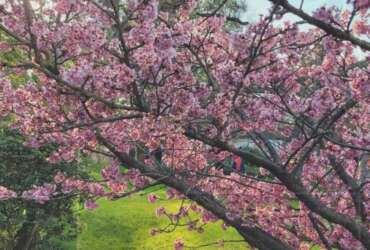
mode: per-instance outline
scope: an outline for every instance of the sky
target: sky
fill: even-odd
[[[249,21],[255,21],[259,19],[259,15],[263,15],[268,13],[269,6],[271,8],[271,3],[267,0],[245,0],[247,3],[247,9],[246,13],[242,17],[243,19]],[[303,6],[303,10],[308,13],[313,13],[311,12],[321,6],[325,5],[329,6],[336,5],[339,9],[347,7],[346,0],[305,0]],[[289,3],[299,8],[301,0],[290,0]],[[291,15],[287,17],[292,20],[299,20]]]
[[[269,9],[272,5],[268,0],[245,0],[247,3],[247,12],[240,17],[245,21],[253,22],[258,20],[260,15],[264,15],[267,14]],[[320,7],[325,5],[328,6],[332,6],[334,5],[340,9],[344,9],[346,8],[351,9],[352,7],[346,3],[348,0],[305,0],[302,8],[306,13],[311,14],[315,10]],[[301,20],[300,18],[295,16],[291,14],[286,14],[284,17],[285,20],[289,20],[293,22]],[[356,46],[355,53],[359,59],[364,59],[367,54],[363,52]],[[301,0],[289,0],[289,3],[296,7],[300,7]],[[312,26],[306,24],[299,27],[304,30],[312,27]],[[370,39],[365,37],[361,37],[362,39],[366,40]]]

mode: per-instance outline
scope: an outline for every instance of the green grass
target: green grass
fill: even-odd
[[[150,230],[154,228],[164,228],[169,222],[166,217],[157,218],[155,214],[156,208],[162,206],[171,211],[177,211],[182,201],[161,199],[154,204],[148,203],[146,195],[133,195],[135,196],[114,201],[110,201],[103,199],[98,201],[99,206],[96,210],[90,211],[78,208],[78,223],[80,226],[80,232],[74,241],[62,241],[58,240],[63,250],[168,250],[172,250],[175,239],[182,239],[186,245],[195,247],[216,242],[221,239],[226,240],[239,241],[243,238],[232,228],[228,228],[226,231],[222,229],[221,222],[219,222],[205,226],[205,231],[201,234],[193,231],[189,231],[183,227],[179,227],[174,231],[170,233],[164,233],[154,236],[150,236]],[[244,242],[235,242],[233,243],[225,243],[225,247],[219,248],[214,245],[200,248],[205,250],[218,249],[232,250],[249,249]],[[101,164],[94,163],[91,159],[87,159],[86,163],[91,174],[97,179],[101,178],[100,173]],[[164,197],[164,191],[155,191],[155,186],[154,188],[145,191],[146,193],[154,191],[159,196]]]
[[[173,211],[180,206],[180,202],[175,200],[160,200],[153,204],[149,203],[146,199],[146,195],[134,195],[136,196],[115,201],[99,200],[99,208],[93,211],[80,210],[79,215],[79,222],[81,230],[75,241],[63,243],[63,249],[72,250],[122,250],[120,249],[160,250],[173,249],[173,242],[177,239],[183,239],[187,246],[197,246],[215,242],[220,239],[229,240],[242,240],[240,236],[234,229],[230,228],[225,231],[221,227],[221,222],[213,224],[207,225],[204,233],[200,234],[182,227],[177,228],[174,232],[161,234],[154,236],[149,235],[152,228],[157,228],[166,226],[169,221],[165,218],[157,218],[155,215],[155,209],[161,205]],[[247,249],[245,243],[238,242],[236,243],[226,243],[224,249]],[[214,245],[212,246],[203,247],[200,249],[220,249]]]

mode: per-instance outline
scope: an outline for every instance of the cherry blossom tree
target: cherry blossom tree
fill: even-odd
[[[168,215],[175,223],[192,211],[201,213],[201,221],[188,221],[188,228],[202,231],[202,224],[219,219],[237,230],[249,245],[261,249],[306,249],[315,244],[330,249],[370,249],[369,198],[370,109],[369,56],[369,0],[348,0],[345,10],[327,6],[320,7],[311,15],[302,6],[295,6],[286,0],[270,0],[273,4],[268,14],[255,23],[248,24],[218,12],[226,1],[206,14],[195,11],[198,0],[176,1],[177,7],[169,12],[160,5],[167,1],[148,0],[108,1],[80,0],[9,0],[1,7],[1,73],[1,115],[12,117],[13,125],[29,138],[29,144],[35,147],[52,142],[61,146],[48,158],[51,162],[72,160],[80,154],[100,153],[112,160],[101,172],[105,182],[91,183],[57,174],[52,185],[60,185],[65,193],[75,190],[116,199],[153,185],[164,184],[169,187],[168,198],[188,199],[195,203],[182,206],[178,213],[170,214],[163,208],[157,209],[157,215]],[[229,155],[238,156],[255,167],[259,174],[253,175],[234,172],[227,176],[214,165]],[[23,192],[23,198],[44,202],[37,194],[41,192],[52,197],[56,191],[43,186]],[[232,32],[224,28],[227,22],[237,22],[245,27],[240,31]],[[0,198],[5,199],[19,195],[4,187],[0,187]],[[13,77],[24,77],[28,82],[23,86],[15,86]],[[302,20],[293,23],[283,17],[289,12]],[[248,147],[239,148],[235,142],[242,140],[248,142]],[[17,60],[9,60],[7,53],[18,53]],[[185,244],[178,240],[174,246],[180,250]],[[91,199],[86,206],[93,209],[96,205]],[[123,164],[129,170],[123,172],[118,169]],[[148,199],[153,203],[157,198],[152,194]],[[143,154],[131,153],[140,149]],[[309,29],[300,27],[310,23]]]

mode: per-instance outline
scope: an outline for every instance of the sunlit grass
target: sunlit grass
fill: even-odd
[[[137,195],[133,197],[115,201],[99,200],[99,208],[93,211],[81,211],[79,214],[79,223],[81,227],[81,231],[77,238],[74,242],[65,242],[63,249],[90,250],[106,250],[137,249],[152,250],[173,249],[173,242],[177,239],[183,239],[187,246],[199,246],[215,242],[220,239],[229,240],[241,240],[240,236],[234,229],[230,228],[225,231],[221,227],[221,222],[206,226],[204,233],[200,234],[196,232],[189,231],[185,228],[177,228],[174,232],[161,234],[154,236],[149,235],[152,228],[165,227],[169,221],[165,218],[158,219],[155,215],[155,209],[160,206],[173,210],[177,209],[180,205],[179,201],[160,200],[153,204],[147,202],[146,197]],[[247,249],[246,244],[238,242],[236,243],[227,243],[223,249]],[[214,245],[212,246],[203,247],[200,249],[220,249]]]

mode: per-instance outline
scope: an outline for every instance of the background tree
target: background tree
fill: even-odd
[[[68,240],[75,236],[77,228],[74,211],[76,196],[69,196],[55,197],[51,200],[42,204],[27,200],[19,199],[6,200],[0,202],[0,249],[15,249],[19,250],[32,249],[58,249],[57,241],[52,239],[58,238]],[[63,171],[69,176],[74,176],[80,178],[84,178],[82,170],[76,164],[66,163],[50,164],[46,159],[53,149],[51,146],[45,146],[37,150],[25,146],[23,137],[16,132],[11,130],[2,128],[0,132],[0,185],[8,187],[20,194],[25,190],[29,190],[35,185],[43,185],[47,183],[53,182],[53,177],[59,171]]]

